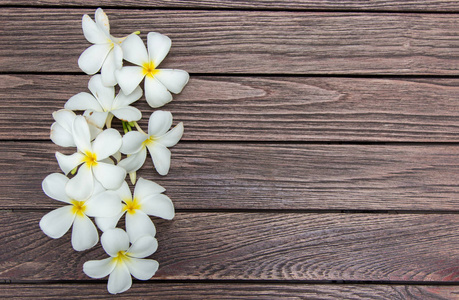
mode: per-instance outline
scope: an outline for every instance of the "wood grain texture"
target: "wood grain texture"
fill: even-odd
[[[185,122],[185,140],[282,141],[410,141],[459,142],[459,79],[397,79],[285,77],[257,77],[195,76],[181,94],[175,96],[173,101],[162,108],[173,113],[175,120]],[[0,139],[49,139],[49,126],[53,121],[51,113],[64,107],[65,102],[73,95],[86,90],[89,76],[23,75],[0,75]],[[152,110],[143,97],[134,106],[138,107],[145,115],[140,123],[145,129]]]
[[[138,175],[163,185],[178,209],[261,209],[304,210],[318,209],[349,210],[442,210],[459,211],[459,204],[457,200],[459,176],[459,147],[438,145],[411,146],[357,145],[315,145],[180,143],[172,149],[172,165],[169,175],[163,178],[155,172],[149,157]],[[1,142],[0,147],[0,191],[0,208],[14,209],[33,208],[56,208],[60,203],[47,197],[41,190],[41,180],[53,172],[61,172],[53,155],[58,150],[70,155],[75,150],[58,147],[50,143],[29,143]]]
[[[459,19],[453,14],[397,14],[297,12],[217,11],[137,10],[107,9],[112,25],[112,33],[116,36],[125,35],[140,29],[143,38],[148,31],[157,31],[170,36],[173,42],[172,52],[161,66],[183,69],[193,73],[336,74],[404,74],[457,75],[459,68],[459,41],[456,37],[459,29]],[[85,13],[93,14],[93,9],[3,8],[0,13],[0,21],[2,25],[2,46],[0,50],[0,71],[5,72],[78,72],[77,58],[88,45],[83,36],[81,28],[81,16]]]
[[[326,1],[310,0],[253,0],[249,1],[245,0],[189,0],[185,1],[167,0],[158,0],[154,1],[146,0],[126,0],[128,1],[117,0],[113,1],[109,0],[96,1],[92,0],[81,1],[83,0],[41,0],[32,2],[25,0],[1,0],[0,5],[31,6],[44,6],[85,7],[92,6],[134,8],[193,8],[212,9],[216,8],[247,9],[278,9],[301,10],[329,10],[334,11],[345,10],[368,11],[394,11],[423,12],[427,11],[444,12],[459,11],[459,5],[457,1],[449,0],[417,0],[407,1],[385,0],[374,0],[370,1],[364,0],[330,0]]]
[[[455,282],[459,280],[459,241],[458,236],[459,214],[396,215],[380,214],[295,214],[259,213],[178,213],[173,221],[155,220],[159,250],[151,257],[159,262],[160,268],[154,279],[199,279],[266,280],[352,280],[416,281]],[[5,212],[0,220],[2,247],[0,254],[0,280],[64,280],[89,279],[82,273],[82,264],[89,259],[101,259],[107,256],[100,246],[83,252],[76,252],[71,248],[69,234],[58,240],[50,239],[39,230],[38,223],[44,212]]]
[[[385,285],[370,285],[290,284],[260,284],[244,283],[232,284],[210,283],[186,283],[136,282],[128,292],[118,295],[116,299],[149,298],[194,300],[211,299],[242,299],[246,300],[255,299],[316,299],[331,300],[335,299],[362,300],[372,299],[377,300],[403,300],[408,299],[415,300],[442,299],[446,300],[458,298],[459,294],[459,286]],[[106,293],[106,284],[100,284],[53,284],[49,285],[39,284],[14,284],[0,285],[0,296],[9,299],[36,299],[38,294],[43,299],[59,299],[101,299],[114,298]]]

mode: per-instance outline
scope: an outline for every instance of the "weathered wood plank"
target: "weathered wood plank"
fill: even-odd
[[[106,0],[100,1],[88,0],[84,1],[80,0],[69,0],[65,1],[55,0],[43,0],[32,2],[25,0],[1,0],[0,5],[31,6],[50,6],[77,7],[100,6],[135,8],[200,8],[204,9],[215,8],[248,9],[278,9],[301,10],[329,10],[334,11],[338,10],[375,11],[416,11],[420,12],[431,11],[442,12],[459,11],[459,5],[457,1],[449,0],[395,1],[397,0],[354,0],[350,1],[334,0],[323,1],[313,0],[253,0],[249,1],[245,0],[189,0],[185,1],[167,0],[158,0],[154,1],[144,0],[129,0],[125,1],[119,0],[112,1]]]
[[[459,146],[423,146],[345,145],[312,145],[180,143],[172,149],[172,166],[168,176],[162,177],[154,172],[150,158],[137,175],[153,180],[164,186],[178,209],[272,209],[295,210],[323,209],[352,210],[459,210],[457,198],[459,186]],[[41,180],[52,172],[60,172],[53,153],[58,150],[70,154],[75,150],[58,147],[49,142],[34,143],[2,142],[0,146],[0,208],[54,208],[61,204],[45,196],[41,189]]]
[[[173,221],[155,220],[158,230],[159,250],[152,257],[160,262],[160,269],[154,279],[208,279],[261,280],[313,280],[422,281],[436,281],[455,282],[459,280],[459,241],[458,236],[459,214],[402,214],[398,215],[382,214],[290,214],[266,213],[179,213]],[[38,222],[44,212],[4,212],[0,220],[2,247],[0,254],[0,279],[11,280],[65,280],[88,279],[82,272],[82,265],[86,260],[102,258],[106,256],[101,247],[82,252],[76,252],[71,248],[69,233],[59,240],[52,240],[39,231]]]
[[[135,283],[129,291],[116,296],[120,299],[127,299],[147,297],[151,298],[196,300],[209,299],[293,299],[344,299],[355,300],[359,299],[400,300],[410,299],[415,300],[440,299],[453,299],[459,296],[459,286],[401,285],[367,285],[293,284],[260,284],[244,283],[232,284],[210,283],[171,283],[149,282],[147,283]],[[37,295],[47,299],[85,299],[89,298],[105,299],[114,297],[106,293],[106,284],[54,284],[50,285],[38,284],[9,284],[0,286],[0,297],[11,299],[36,299]]]
[[[140,29],[143,38],[148,31],[157,31],[170,36],[173,41],[172,53],[161,66],[185,69],[190,72],[209,73],[357,74],[407,74],[456,75],[459,70],[459,41],[456,37],[459,27],[459,20],[455,14],[385,14],[359,13],[323,13],[256,11],[216,11],[136,10],[108,9],[114,35],[124,35]],[[83,36],[80,23],[82,14],[93,13],[93,9],[3,8],[0,13],[0,21],[2,25],[2,46],[0,50],[0,71],[5,72],[77,72],[77,57],[88,45]]]
[[[171,171],[165,179],[154,173],[149,159],[138,175],[152,179],[165,186],[178,208],[201,208],[236,209],[241,208],[260,209],[370,209],[457,210],[458,155],[459,148],[452,146],[385,146],[363,145],[339,146],[304,145],[204,144],[180,144],[173,149],[173,163]],[[59,172],[54,156],[54,151],[63,149],[48,143],[1,143],[0,148],[3,155],[0,159],[1,173],[0,187],[4,192],[0,197],[2,208],[13,208],[54,207],[58,204],[41,193],[41,178],[52,172]]]
[[[161,108],[173,112],[175,120],[183,121],[186,126],[184,140],[305,141],[373,141],[459,141],[459,79],[400,79],[268,77],[218,77],[197,76],[192,78],[182,94],[176,96],[173,102]],[[23,75],[0,75],[0,110],[0,139],[49,139],[49,127],[53,121],[51,113],[63,107],[68,98],[81,91],[87,91],[89,76]],[[148,118],[152,110],[143,98],[134,104],[145,114],[141,125],[146,127]]]

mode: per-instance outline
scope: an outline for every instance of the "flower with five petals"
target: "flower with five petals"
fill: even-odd
[[[86,92],[81,92],[71,97],[66,103],[64,107],[71,110],[85,110],[85,114],[91,116],[91,120],[99,127],[103,127],[106,122],[108,127],[110,127],[111,120],[114,116],[119,119],[127,122],[136,121],[142,117],[141,112],[136,108],[129,105],[138,100],[142,95],[142,91],[139,87],[130,94],[126,96],[121,90],[115,98],[115,88],[111,86],[109,87],[104,86],[101,75],[95,75],[89,80],[88,87],[92,94],[92,95]]]
[[[69,204],[48,213],[41,219],[39,225],[43,232],[52,238],[61,238],[70,228],[73,224],[71,242],[74,249],[78,251],[82,251],[90,248],[97,244],[98,240],[98,233],[96,227],[88,217],[109,217],[114,215],[118,215],[122,208],[120,199],[117,193],[113,191],[106,191],[100,184],[96,184],[94,191],[87,199],[81,200],[75,200],[74,197],[66,192],[65,187],[69,180],[65,175],[57,173],[54,173],[47,176],[42,183],[42,188],[46,195],[53,199]]]
[[[159,265],[157,261],[150,259],[143,259],[154,253],[157,249],[158,244],[156,239],[148,234],[140,237],[129,246],[129,237],[127,233],[121,229],[116,228],[108,230],[101,235],[101,244],[105,251],[110,257],[100,260],[93,260],[85,262],[83,266],[83,270],[85,274],[92,278],[102,278],[109,275],[107,287],[110,294],[115,294],[123,292],[129,289],[132,284],[131,273],[136,279],[143,280],[149,280],[156,272]]]
[[[172,100],[172,96],[170,92],[175,93],[180,93],[189,80],[189,75],[186,71],[174,69],[157,69],[158,65],[161,63],[168,53],[171,46],[171,41],[167,36],[153,32],[147,34],[147,41],[148,53],[143,42],[139,36],[135,35],[128,36],[121,46],[123,51],[123,55],[125,60],[136,66],[126,66],[114,72],[120,88],[127,94],[131,94],[145,77],[144,89],[146,100],[151,107],[156,108],[164,105]]]
[[[118,189],[124,180],[126,175],[125,169],[113,164],[109,157],[118,151],[122,143],[122,139],[118,131],[114,129],[107,129],[100,133],[92,143],[90,141],[90,134],[88,124],[83,116],[77,116],[73,122],[72,129],[74,140],[77,147],[77,152],[71,155],[66,155],[56,152],[56,156],[59,166],[66,175],[75,168],[81,165],[77,173],[66,185],[65,189],[68,195],[73,195],[75,200],[80,200],[87,199],[92,192],[94,187],[94,178],[101,183],[104,188],[109,189]]]
[[[163,194],[165,190],[163,187],[152,181],[139,178],[135,187],[133,198],[128,185],[125,181],[120,188],[116,191],[119,197],[124,203],[124,205],[121,213],[115,216],[109,217],[104,217],[96,218],[95,221],[99,228],[103,231],[116,227],[117,223],[124,213],[126,215],[126,230],[133,242],[141,236],[145,234],[155,236],[156,230],[154,225],[149,216],[154,216],[169,220],[173,219],[175,213],[174,206],[170,198]]]

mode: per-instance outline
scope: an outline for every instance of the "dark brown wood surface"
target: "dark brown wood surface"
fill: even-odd
[[[459,11],[459,5],[457,1],[451,0],[402,1],[390,0],[329,0],[325,1],[315,0],[211,0],[189,0],[185,1],[163,0],[150,1],[148,0],[104,0],[100,1],[88,0],[68,0],[64,1],[58,0],[42,0],[33,2],[25,0],[1,0],[0,5],[33,6],[76,6],[74,7],[87,6],[101,7],[114,6],[128,8],[204,8],[211,9],[218,8],[225,9],[229,8],[234,9],[265,9],[274,10],[278,9],[303,10],[326,10],[335,11],[339,10],[374,11],[379,11],[430,12],[435,11],[444,12]]]
[[[152,257],[157,260],[161,266],[153,280],[169,279],[260,280],[340,280],[430,282],[454,282],[458,280],[459,241],[458,236],[459,216],[455,214],[375,214],[279,213],[178,213],[173,221],[154,220],[158,228],[157,237],[160,247]],[[65,280],[88,279],[81,271],[83,263],[88,260],[107,257],[100,246],[84,252],[75,252],[70,245],[70,233],[57,240],[53,240],[43,234],[37,225],[45,211],[29,212],[3,212],[0,220],[2,231],[0,235],[3,242],[0,257],[0,279],[19,280]]]
[[[384,0],[364,1],[269,0],[113,1],[0,0],[0,154],[0,299],[29,299],[107,298],[106,280],[91,280],[81,271],[84,261],[105,257],[100,246],[84,252],[72,251],[69,233],[56,241],[45,236],[37,226],[41,216],[60,205],[42,193],[41,180],[51,172],[59,172],[54,151],[73,152],[56,146],[49,139],[52,112],[62,108],[69,97],[86,89],[89,78],[78,69],[77,58],[89,45],[82,35],[81,16],[86,13],[93,17],[95,7],[102,6],[109,16],[113,35],[121,37],[139,29],[143,39],[150,30],[171,36],[174,45],[161,67],[185,69],[193,75],[186,89],[162,109],[172,111],[175,123],[183,120],[185,128],[184,140],[172,149],[172,166],[169,175],[161,178],[152,168],[151,159],[137,174],[165,186],[178,211],[174,221],[155,220],[160,249],[151,257],[161,263],[157,276],[146,282],[138,282],[119,298],[214,299],[459,299],[459,92],[459,2],[447,0],[405,1]],[[143,111],[142,127],[153,110],[142,99],[134,105]]]
[[[256,299],[311,299],[338,300],[347,299],[366,300],[370,299],[379,300],[384,300],[388,299],[395,300],[409,299],[414,300],[437,299],[442,300],[453,299],[459,295],[459,288],[454,286],[408,285],[358,285],[348,284],[344,285],[330,284],[312,284],[308,285],[300,284],[262,284],[246,282],[242,283],[200,283],[196,284],[184,283],[170,283],[150,282],[148,283],[135,283],[128,293],[117,295],[117,299],[128,299],[148,297],[152,298],[190,300],[213,299],[242,299],[247,300]],[[102,299],[114,297],[106,294],[106,284],[75,284],[54,284],[50,285],[38,284],[13,284],[1,286],[0,289],[5,297],[9,299],[36,299],[38,294],[47,299]]]
[[[367,78],[261,77],[197,76],[192,78],[182,94],[176,96],[172,102],[163,108],[172,112],[176,121],[183,121],[185,125],[184,140],[259,141],[398,141],[408,142],[433,141],[459,142],[459,95],[458,91],[459,79]],[[0,139],[49,139],[49,127],[53,121],[51,113],[62,108],[67,100],[79,91],[87,91],[88,76],[58,75],[0,75],[0,127]],[[139,123],[145,128],[152,110],[143,98],[134,104],[143,112],[143,121]]]
[[[296,144],[291,145],[238,143],[234,144],[208,143],[180,143],[172,149],[172,165],[170,173],[165,178],[155,173],[150,157],[138,175],[162,184],[178,209],[215,209],[310,210],[322,209],[333,210],[434,210],[459,211],[459,204],[457,200],[459,176],[458,145],[308,145]],[[56,208],[60,203],[47,197],[41,190],[41,180],[51,172],[61,172],[54,157],[55,151],[62,151],[69,154],[74,153],[73,149],[63,149],[48,142],[2,142],[0,146],[0,188],[3,192],[0,196],[0,208]]]
[[[112,23],[112,34],[119,36],[140,30],[143,38],[150,31],[154,30],[170,36],[173,41],[172,53],[161,66],[183,69],[193,73],[334,74],[456,75],[459,70],[459,40],[457,36],[459,20],[455,14],[402,14],[298,12],[266,11],[138,10],[107,9]],[[7,72],[80,72],[77,66],[78,57],[88,45],[82,34],[81,17],[84,13],[93,13],[93,9],[3,8],[0,13],[0,21],[3,27],[2,46],[0,50],[0,71]]]

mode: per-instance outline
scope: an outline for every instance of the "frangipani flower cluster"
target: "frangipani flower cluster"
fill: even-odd
[[[149,280],[158,269],[158,262],[146,258],[155,252],[158,246],[155,227],[150,216],[171,220],[175,213],[171,199],[163,194],[165,189],[152,181],[142,178],[136,179],[136,172],[144,165],[148,149],[156,171],[161,175],[167,175],[170,169],[171,155],[169,148],[177,144],[183,134],[184,128],[181,122],[171,129],[173,118],[170,112],[158,110],[150,114],[147,132],[143,131],[137,123],[142,117],[142,111],[131,105],[143,96],[151,107],[157,108],[171,101],[173,93],[180,93],[188,81],[189,75],[184,70],[166,69],[156,69],[170,51],[171,41],[167,36],[152,32],[147,35],[147,49],[137,32],[123,38],[116,38],[111,35],[108,18],[100,7],[95,14],[95,22],[87,15],[83,16],[82,24],[84,36],[92,45],[81,54],[78,64],[85,73],[92,75],[88,84],[89,93],[85,91],[75,94],[65,103],[64,108],[53,113],[54,123],[52,124],[50,138],[56,145],[74,149],[73,154],[56,153],[57,162],[63,173],[51,173],[42,182],[43,191],[49,197],[62,203],[62,206],[48,213],[41,219],[39,226],[45,234],[54,239],[61,237],[72,228],[71,245],[77,252],[93,248],[99,241],[99,229],[101,233],[101,245],[109,257],[102,260],[87,261],[83,266],[84,273],[93,278],[102,278],[108,276],[108,291],[113,294],[123,292],[130,288],[132,281],[131,275],[140,280]],[[113,120],[120,120],[124,132],[122,136],[118,130],[111,128]],[[127,174],[135,187],[133,195],[126,180]],[[117,227],[119,221],[124,215],[126,230]],[[139,85],[145,77],[144,92]],[[135,65],[123,66],[123,60]],[[120,87],[116,95],[116,84]],[[80,110],[81,115],[74,113]]]

